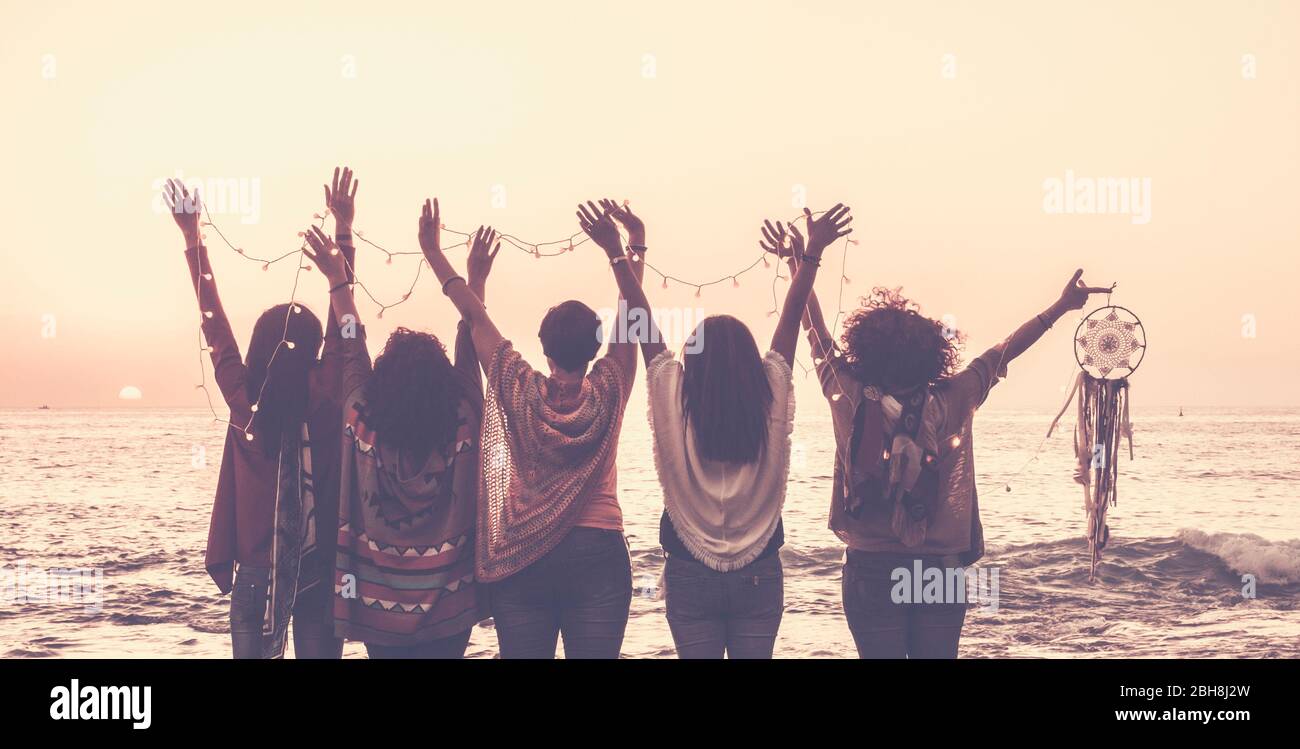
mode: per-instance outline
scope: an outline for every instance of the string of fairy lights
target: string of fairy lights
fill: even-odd
[[[291,315],[302,312],[296,297],[301,274],[313,268],[305,262],[306,232],[298,232],[302,241],[297,248],[273,257],[258,257],[232,242],[212,218],[210,212],[204,204],[201,228],[210,228],[230,251],[247,261],[260,264],[263,271],[292,258],[297,260],[284,327],[280,340],[267,363],[268,372],[282,347],[292,349],[295,344],[287,338]],[[663,270],[640,257],[645,267],[659,277],[662,288],[670,288],[670,282],[694,289],[696,298],[702,296],[703,290],[730,281],[733,288],[740,288],[740,277],[759,268],[776,268],[772,283],[773,308],[767,314],[775,314],[779,309],[777,284],[787,277],[781,274],[780,258],[775,264],[768,259],[769,252],[764,251],[756,259],[732,272],[706,280],[694,280]],[[391,250],[354,228],[352,234],[356,240],[384,254],[386,265],[392,265],[395,257],[414,255],[420,256],[411,283],[398,299],[386,302],[377,297],[353,270],[351,285],[360,289],[377,308],[377,318],[382,318],[385,311],[403,304],[410,299],[427,262],[420,251]],[[591,239],[579,231],[562,238],[540,242],[531,242],[509,233],[499,233],[500,240],[538,260],[566,255]],[[242,426],[219,416],[207,383],[204,354],[213,351],[200,328],[199,337],[200,382],[195,388],[203,392],[215,422],[227,424],[244,434],[246,440],[253,440],[252,424],[266,387],[265,380],[251,407],[249,419]],[[849,245],[857,244],[857,240],[844,237],[837,311],[831,330],[836,330],[845,311],[843,307],[844,287],[851,282],[843,272]],[[443,224],[440,231],[461,238],[457,243],[442,246],[443,251],[469,247],[474,234],[450,228]],[[201,320],[213,317],[213,311],[205,308],[201,281],[196,283]],[[313,213],[313,225],[322,229],[329,212]],[[201,280],[212,280],[211,268],[200,265]],[[835,351],[835,343],[822,341],[822,351]],[[814,217],[822,215],[826,211],[816,211]],[[802,213],[791,221],[805,218]],[[809,370],[800,363],[806,374]]]

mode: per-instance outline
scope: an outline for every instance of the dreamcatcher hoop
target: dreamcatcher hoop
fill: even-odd
[[[1074,337],[1074,354],[1079,367],[1091,377],[1098,380],[1117,380],[1124,379],[1136,372],[1145,357],[1147,342],[1144,326],[1136,314],[1124,307],[1116,305],[1108,305],[1099,308],[1085,316],[1076,329]]]

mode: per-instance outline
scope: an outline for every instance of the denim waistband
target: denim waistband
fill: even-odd
[[[911,564],[915,560],[921,559],[923,566],[951,568],[962,567],[961,558],[958,554],[941,555],[923,554],[910,554],[891,552],[868,552],[850,548],[846,548],[846,562],[858,566],[862,566]]]

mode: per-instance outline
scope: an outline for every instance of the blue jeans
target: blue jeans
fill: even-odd
[[[894,569],[902,568],[911,572],[916,557],[881,553],[870,553],[848,550],[843,568],[842,591],[844,612],[860,658],[882,659],[899,658],[955,659],[966,612],[966,602],[894,602],[893,593],[899,584],[893,577]],[[922,568],[961,569],[956,561],[921,556]]]
[[[261,659],[263,640],[262,630],[268,595],[270,571],[268,567],[241,564],[237,567],[231,595],[230,621],[233,657],[237,659]],[[295,601],[292,628],[295,657],[299,659],[340,659],[344,642],[334,636],[332,619],[321,612],[327,612],[333,587],[323,581]]]
[[[724,654],[733,659],[768,659],[772,657],[775,641],[783,614],[783,571],[779,554],[774,553],[753,562],[741,569],[725,573],[716,571],[688,556],[669,553],[665,568],[665,591],[667,618],[679,659],[722,658]]]
[[[619,656],[628,618],[632,594],[631,562],[623,535],[617,531],[575,527],[553,550],[528,567],[504,580],[488,586],[501,657],[505,659],[526,658],[554,658],[559,637],[562,633],[566,659],[611,659]]]

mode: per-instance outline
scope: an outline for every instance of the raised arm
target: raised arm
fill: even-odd
[[[350,283],[355,279],[356,251],[352,236],[352,225],[355,213],[355,199],[359,180],[354,180],[352,171],[347,166],[335,168],[331,183],[323,186],[326,204],[335,221],[334,237],[341,255],[345,262],[346,280]],[[327,300],[329,311],[325,327],[324,344],[321,357],[321,371],[324,384],[340,397],[347,394],[337,392],[343,389],[343,381],[346,357],[343,348],[342,329],[331,298]],[[350,334],[355,324],[349,330]]]
[[[1086,285],[1082,279],[1083,269],[1077,269],[1062,291],[1060,297],[1043,312],[1023,324],[1004,342],[999,371],[1009,363],[1030,348],[1052,325],[1069,311],[1081,309],[1086,305],[1091,294],[1102,293],[1109,293],[1114,287],[1091,287]]]
[[[787,224],[789,233],[785,234],[780,222],[766,222],[762,230],[764,239],[760,241],[760,247],[773,254],[780,260],[785,260],[791,272],[791,279],[795,276],[805,249],[804,238],[794,223]],[[824,359],[831,354],[833,347],[830,332],[826,325],[815,289],[810,291],[801,326],[810,333],[809,338],[814,359]]]
[[[623,331],[640,332],[640,343],[647,365],[666,348],[652,315],[650,306],[641,283],[643,268],[632,268],[633,265],[644,265],[636,250],[624,253],[621,238],[612,218],[615,207],[610,202],[603,210],[588,202],[586,206],[580,205],[576,214],[582,229],[594,243],[602,249],[609,260],[621,297],[626,303],[620,305],[618,316],[615,322],[615,335],[621,335]],[[629,375],[635,367],[635,352],[633,348],[631,361],[627,362]]]
[[[788,364],[793,365],[798,336],[799,322],[804,315],[824,250],[835,241],[853,231],[847,226],[852,220],[847,206],[837,204],[819,218],[814,218],[810,210],[804,208],[809,234],[807,246],[797,265],[772,340],[771,349],[781,354]],[[776,229],[769,223],[764,227],[765,235]],[[778,235],[768,240],[779,239],[783,235]]]
[[[346,399],[366,382],[372,370],[372,366],[354,298],[348,266],[343,254],[335,242],[318,227],[312,226],[306,232],[307,247],[303,251],[316,265],[328,283],[330,290],[331,312],[335,319],[335,323],[346,331],[353,331],[352,335],[341,336],[335,341],[339,351],[339,375],[335,385],[339,388],[338,398]]]
[[[219,295],[215,279],[202,238],[200,225],[203,207],[199,193],[190,194],[185,186],[179,180],[168,180],[163,191],[163,197],[183,235],[186,247],[185,253],[192,284],[201,313],[201,326],[214,368],[214,377],[226,403],[241,416],[245,415],[248,403],[245,385],[247,372]]]
[[[356,257],[356,251],[352,235],[352,225],[355,214],[355,197],[360,181],[354,179],[350,167],[335,168],[331,185],[324,185],[326,204],[335,220],[335,239],[340,253],[345,261],[346,281],[350,283],[354,280]],[[338,321],[331,309],[331,321],[337,333]]]
[[[442,287],[443,293],[452,301],[464,321],[470,325],[473,344],[480,363],[485,372],[491,365],[491,360],[503,338],[488,314],[482,299],[470,286],[464,277],[457,274],[440,247],[441,216],[437,199],[425,200],[419,225],[419,242],[425,257]],[[501,249],[496,233],[491,228],[480,227],[471,244],[471,255],[478,255],[475,261],[481,263],[483,255],[487,254],[489,263]],[[485,286],[486,274],[482,274],[482,281]]]
[[[609,217],[621,225],[628,234],[628,243],[625,255],[629,259],[627,263],[639,287],[643,284],[646,231],[644,223],[629,207],[619,205],[610,199],[603,199],[598,202],[603,212],[607,212]],[[628,304],[625,295],[620,291],[617,317],[614,323],[614,331],[607,350],[607,354],[617,359],[629,376],[634,376],[637,356],[637,343],[617,333],[627,329],[622,318],[628,312]]]

